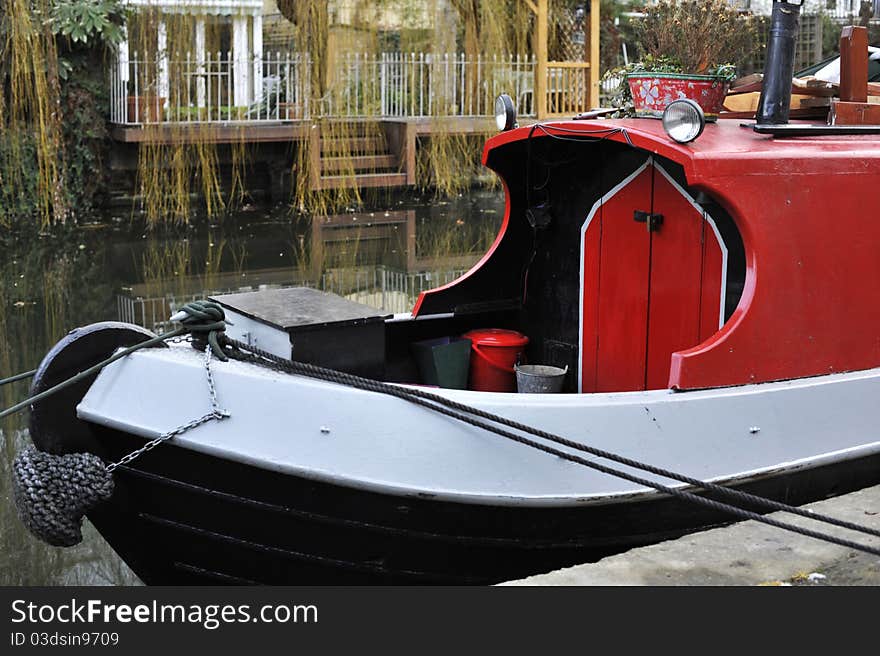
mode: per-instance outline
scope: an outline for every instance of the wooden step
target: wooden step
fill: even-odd
[[[349,137],[356,137],[373,136],[381,134],[381,127],[379,123],[375,122],[361,122],[354,120],[343,120],[338,123],[326,126],[322,126],[321,130],[324,136],[332,138],[341,133]]]
[[[354,176],[322,176],[318,182],[318,188],[323,189],[334,189],[355,186],[359,188],[376,187],[398,187],[407,185],[407,178],[406,173],[371,173],[369,174],[358,174]]]
[[[395,169],[398,165],[397,156],[390,154],[384,154],[380,155],[367,155],[348,157],[322,157],[322,172],[327,173],[333,173],[341,171],[353,170],[354,172],[367,170],[372,171],[377,171],[381,169]]]
[[[373,136],[369,137],[359,137],[339,139],[332,139],[322,138],[321,143],[321,150],[322,154],[363,154],[367,155],[376,154],[383,154],[387,152],[387,149],[384,138],[380,136]]]

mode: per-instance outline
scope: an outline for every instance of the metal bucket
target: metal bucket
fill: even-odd
[[[557,393],[561,391],[568,369],[567,365],[564,369],[547,365],[515,365],[517,384],[517,392],[522,393]]]

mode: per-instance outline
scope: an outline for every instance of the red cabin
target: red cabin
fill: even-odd
[[[658,120],[564,121],[499,133],[487,143],[482,160],[503,178],[507,195],[507,215],[493,248],[469,274],[446,287],[423,294],[414,311],[419,316],[507,309],[509,325],[531,336],[530,359],[564,366],[577,373],[568,389],[584,392],[670,388],[689,389],[728,386],[872,368],[880,365],[880,223],[874,220],[875,193],[880,181],[880,135],[779,138],[758,134],[729,119],[708,126],[696,142],[679,145],[668,138]]]

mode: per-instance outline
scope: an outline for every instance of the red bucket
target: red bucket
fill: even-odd
[[[512,330],[490,328],[473,330],[463,334],[464,338],[470,339],[472,343],[469,380],[469,389],[479,391],[516,392],[516,378],[514,366],[521,357],[529,340],[527,336]]]

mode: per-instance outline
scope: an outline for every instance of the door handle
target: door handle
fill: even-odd
[[[633,216],[634,221],[639,222],[646,223],[647,230],[650,232],[659,230],[659,228],[663,222],[663,214],[654,214],[642,211],[636,210]]]

